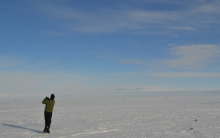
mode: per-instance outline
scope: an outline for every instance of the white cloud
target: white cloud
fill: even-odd
[[[131,10],[129,11],[124,11],[125,15],[127,15],[129,21],[130,19],[130,22],[136,22],[137,24],[146,23],[164,23],[164,22],[176,20],[176,18],[178,18],[177,14],[174,13],[166,14],[170,12],[162,12],[158,11],[156,12],[140,10],[141,11],[137,10]]]
[[[162,72],[160,73],[155,73],[149,74],[149,76],[158,77],[173,78],[217,78],[215,77],[220,78],[220,73],[216,73],[202,72]]]
[[[214,62],[216,57],[219,57],[220,55],[220,47],[216,45],[185,45],[187,46],[183,46],[175,47],[171,48],[170,51],[173,56],[175,56],[175,58],[167,60],[164,60],[163,62],[170,67],[175,68],[189,69],[193,69],[203,67],[208,65]]]
[[[210,13],[219,14],[220,13],[220,9],[219,8],[220,2],[218,1],[214,1],[211,3],[204,3],[204,4],[200,6],[193,10],[196,12],[205,13],[207,13],[205,14]]]

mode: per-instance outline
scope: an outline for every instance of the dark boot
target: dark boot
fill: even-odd
[[[44,132],[46,133],[46,125],[43,131]]]
[[[50,133],[49,127],[46,127],[45,131],[43,132],[47,133]]]

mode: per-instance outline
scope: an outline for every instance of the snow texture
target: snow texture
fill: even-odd
[[[142,98],[94,99],[85,99],[78,100],[74,99],[56,100],[55,111],[53,114],[51,128],[51,134],[46,134],[42,132],[44,127],[44,106],[40,100],[0,100],[0,137],[3,138],[78,138],[220,138],[220,97],[158,97],[148,97],[146,98]]]

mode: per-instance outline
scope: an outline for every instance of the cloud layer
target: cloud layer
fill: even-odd
[[[114,5],[113,1],[113,8],[102,6],[102,3],[97,3],[98,6],[90,5],[91,9],[89,12],[80,10],[80,8],[74,7],[69,6],[68,3],[62,2],[59,3],[55,2],[50,2],[40,1],[35,4],[38,10],[42,12],[42,13],[60,21],[60,25],[69,30],[86,33],[98,33],[121,32],[135,32],[158,33],[162,31],[164,33],[169,33],[169,31],[203,31],[207,30],[211,27],[219,27],[219,23],[220,21],[218,17],[220,13],[219,7],[220,3],[219,1],[214,1],[204,2],[198,1],[190,2],[190,4],[186,4],[180,1],[176,2],[163,1],[159,0],[156,4],[149,1],[144,2],[140,0],[133,4],[128,1],[119,1],[119,3]],[[169,8],[161,10],[160,6],[165,4],[169,7],[176,7],[171,10]],[[152,5],[156,9],[146,8],[142,7],[142,5]],[[119,6],[121,2],[125,6]],[[141,7],[143,8],[136,8]]]

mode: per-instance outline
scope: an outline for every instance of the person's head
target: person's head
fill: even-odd
[[[52,94],[51,95],[50,99],[54,100],[55,96],[56,95]]]

